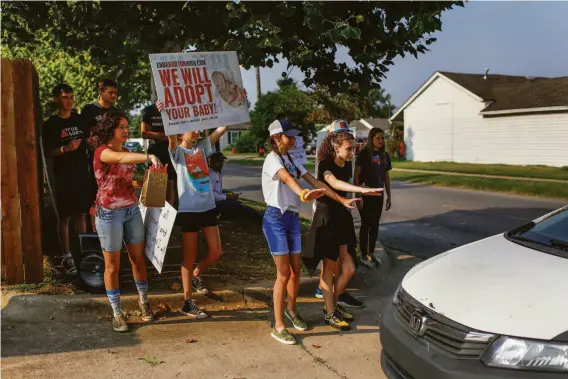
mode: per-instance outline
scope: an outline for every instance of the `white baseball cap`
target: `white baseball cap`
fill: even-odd
[[[298,136],[301,132],[300,130],[294,128],[294,126],[287,120],[275,120],[269,125],[268,129],[270,136],[282,133],[290,137],[294,137]]]
[[[349,124],[344,120],[334,120],[331,124],[331,132],[336,133],[344,132],[344,131],[348,132],[352,132],[353,131],[349,128]]]

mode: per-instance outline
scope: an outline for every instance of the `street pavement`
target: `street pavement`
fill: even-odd
[[[420,257],[427,258],[459,246],[506,231],[566,205],[567,201],[458,189],[394,182],[392,192],[392,207],[390,211],[384,212],[381,221],[379,239],[384,244]],[[263,201],[260,182],[261,168],[256,167],[233,165],[229,161],[224,170],[223,180],[225,188],[238,192],[243,192],[243,197]],[[302,207],[302,216],[311,217],[311,206],[307,204]]]

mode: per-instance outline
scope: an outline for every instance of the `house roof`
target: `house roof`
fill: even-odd
[[[487,80],[483,74],[476,74],[441,72],[436,72],[394,113],[390,120],[394,121],[406,107],[437,78],[443,78],[456,84],[464,89],[479,101],[484,101],[489,104],[481,112],[482,114],[501,113],[520,113],[531,110],[552,110],[556,107],[560,107],[564,110],[568,109],[568,76],[551,78],[502,75],[489,73]]]
[[[510,110],[564,106],[568,106],[568,76],[551,78],[515,76],[488,74],[488,79],[484,79],[484,74],[465,74],[459,73],[439,72],[443,75],[481,98],[485,101],[493,101],[481,112],[493,111]]]
[[[367,119],[355,120],[351,122],[351,126],[356,128],[358,129],[363,128],[367,129],[376,128],[380,128],[384,130],[388,130],[389,128],[389,124],[388,119],[378,118],[365,118]]]

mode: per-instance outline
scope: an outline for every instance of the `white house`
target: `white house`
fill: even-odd
[[[242,124],[238,124],[229,126],[227,133],[224,134],[219,141],[221,151],[230,145],[235,144],[239,137],[252,126],[250,123],[244,123]]]
[[[497,75],[489,74],[486,69],[486,75],[437,72],[402,105],[391,118],[390,122],[403,122],[406,159],[413,161],[444,161],[470,163],[496,163],[526,165],[568,166],[568,77],[549,78]]]

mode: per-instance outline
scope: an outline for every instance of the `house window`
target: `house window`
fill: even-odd
[[[228,134],[228,142],[229,144],[233,144],[236,143],[236,142],[242,134],[244,132],[240,131],[230,131]]]

